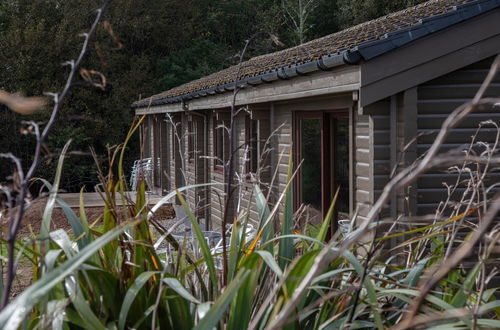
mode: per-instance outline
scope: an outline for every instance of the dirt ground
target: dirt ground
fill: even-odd
[[[33,233],[39,233],[41,225],[43,213],[46,205],[47,199],[40,199],[32,203],[26,211],[22,221],[19,233],[20,238],[25,237]],[[52,217],[51,230],[63,229],[71,233],[71,226],[64,212],[61,208],[54,208]],[[99,222],[102,217],[103,211],[103,207],[89,207],[84,210],[90,225],[97,222]],[[175,213],[173,207],[169,205],[162,206],[155,214],[153,218],[160,219],[171,219],[175,217]],[[8,214],[4,214],[6,215],[0,218],[0,224],[3,233],[7,227],[9,220]],[[78,208],[72,208],[72,209],[78,217],[80,213]],[[123,211],[124,206],[119,206],[119,214],[122,209]],[[125,220],[124,217],[120,220]],[[15,212],[16,208],[12,211]]]
[[[26,211],[25,215],[23,218],[19,232],[18,238],[26,237],[40,232],[43,214],[47,199],[41,199],[33,202]],[[32,275],[32,266],[30,262],[22,258],[18,266],[15,282],[13,283],[12,296],[16,296],[26,287],[31,283]],[[71,226],[64,212],[61,208],[55,208],[53,211],[51,230],[63,229],[70,234],[72,233]],[[101,221],[103,213],[103,207],[89,207],[84,210],[90,225]],[[173,207],[169,205],[162,206],[155,214],[154,218],[160,220],[175,219],[175,213]],[[0,216],[0,227],[3,238],[8,228],[9,220],[8,214],[4,213]],[[72,209],[78,217],[80,213],[78,208]],[[124,208],[122,205],[118,208]],[[14,208],[13,212],[17,211]],[[120,220],[125,220],[124,217]]]

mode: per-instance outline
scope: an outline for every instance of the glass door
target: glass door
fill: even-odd
[[[339,196],[336,204],[337,218],[339,220],[343,220],[349,218],[349,163],[349,121],[347,116],[339,116],[331,115],[329,123],[331,129],[330,132],[330,164],[331,168],[330,193],[333,197],[338,188],[339,191]]]
[[[344,112],[335,112],[324,111],[320,112],[296,112],[294,122],[295,142],[295,164],[300,166],[295,187],[295,201],[296,209],[302,206],[308,222],[319,224],[327,213],[337,189],[339,189],[339,196],[336,206],[336,220],[348,218],[349,214],[349,129],[348,113]]]
[[[322,165],[320,160],[322,155],[321,140],[321,118],[305,116],[299,120],[300,131],[299,152],[299,165],[301,161],[299,176],[299,198],[300,204],[304,204],[308,206],[311,218],[315,218],[322,215]]]

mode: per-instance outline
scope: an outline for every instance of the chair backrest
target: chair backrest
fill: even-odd
[[[130,179],[131,191],[137,191],[137,185],[141,176],[145,179],[146,187],[147,191],[153,191],[153,170],[154,170],[151,157],[138,160],[134,161],[131,172]]]

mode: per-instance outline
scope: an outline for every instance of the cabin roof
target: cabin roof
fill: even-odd
[[[500,0],[431,0],[416,6],[378,18],[297,46],[265,55],[255,57],[236,65],[133,103],[132,107],[142,107],[181,102],[196,98],[222,93],[233,90],[236,82],[238,87],[243,88],[282,79],[287,79],[321,70],[327,70],[339,65],[348,64],[355,64],[366,61],[407,44],[415,40],[473,17],[500,6]]]

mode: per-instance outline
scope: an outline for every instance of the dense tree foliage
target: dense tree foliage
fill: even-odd
[[[128,105],[140,97],[161,91],[221,69],[235,63],[235,56],[240,52],[245,39],[260,31],[273,32],[288,47],[297,44],[296,34],[280,0],[114,0],[105,16],[121,45],[102,27],[90,49],[91,54],[82,67],[100,72],[106,77],[107,87],[103,90],[90,86],[81,79],[66,103],[51,138],[47,143],[49,151],[56,154],[68,139],[73,139],[71,150],[83,153],[71,157],[64,173],[63,186],[70,190],[78,189],[83,184],[95,184],[95,168],[88,151],[91,145],[100,156],[106,156],[106,145],[114,145],[121,142],[134,113]],[[82,38],[77,35],[89,28],[100,0],[17,0],[0,2],[0,89],[32,95],[58,91],[62,88],[67,70],[61,63],[76,57],[80,49]],[[318,0],[307,19],[308,28],[303,37],[308,40],[337,31],[341,28],[414,4],[419,0],[358,0]],[[28,161],[34,144],[32,137],[18,134],[22,120],[46,121],[50,110],[33,117],[21,117],[1,108],[0,152],[11,151]],[[270,40],[260,39],[253,42],[246,56],[252,56],[277,50]],[[46,161],[39,173],[41,177],[50,177],[55,161]],[[10,166],[3,160],[0,164],[0,182],[10,171]]]
[[[177,86],[181,84],[198,78],[219,70],[223,69],[225,60],[229,54],[226,47],[221,44],[217,44],[207,39],[200,39],[192,40],[189,46],[167,57],[161,58],[158,63],[160,72],[164,72],[160,79],[161,88],[166,90]]]
[[[357,24],[376,18],[383,15],[427,1],[428,0],[363,0],[359,1],[347,0],[337,0],[339,12],[338,14],[339,20],[339,24],[342,29]]]
[[[70,157],[63,181],[63,186],[75,190],[83,183],[94,184],[96,176],[92,158],[89,154],[89,146],[93,147],[99,155],[106,156],[106,146],[122,142],[131,120],[132,112],[129,105],[141,95],[150,94],[158,90],[159,75],[156,71],[156,59],[164,55],[166,49],[179,49],[183,39],[190,37],[185,29],[178,31],[179,38],[164,38],[164,31],[176,29],[177,15],[185,12],[183,7],[168,6],[162,1],[137,1],[117,0],[110,8],[106,16],[122,45],[120,50],[105,29],[101,28],[95,42],[91,44],[90,55],[82,67],[102,72],[108,81],[105,90],[89,86],[82,80],[74,87],[48,143],[49,151],[56,154],[68,139],[73,139],[72,151],[83,151],[84,155]],[[77,35],[88,29],[95,15],[95,10],[101,1],[68,1],[47,0],[43,1],[18,1],[4,5],[4,12],[8,19],[4,33],[0,37],[0,88],[29,95],[40,95],[45,92],[61,91],[68,70],[60,64],[76,57],[81,46],[82,38]],[[33,145],[33,137],[16,134],[22,120],[46,121],[50,112],[48,108],[46,112],[32,118],[23,118],[6,111],[2,111],[0,120],[7,129],[2,131],[0,151],[11,151],[27,160]],[[44,162],[39,176],[49,177],[56,162]]]

